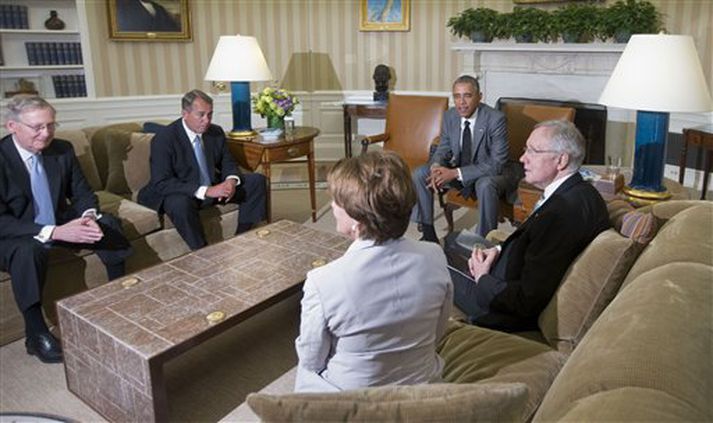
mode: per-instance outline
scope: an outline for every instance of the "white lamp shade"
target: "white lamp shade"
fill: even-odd
[[[683,35],[650,34],[632,35],[598,101],[602,104],[613,107],[656,112],[707,112],[713,110],[713,102],[709,93],[692,37]]]
[[[204,78],[208,81],[265,81],[272,80],[272,75],[264,56],[255,37],[237,35],[233,36],[221,36],[216,47]]]

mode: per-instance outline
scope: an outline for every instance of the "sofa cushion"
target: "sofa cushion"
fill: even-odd
[[[711,401],[713,370],[710,360],[713,353],[711,307],[713,295],[711,245],[704,247],[707,251],[709,264],[684,262],[658,267],[641,274],[621,290],[595,323],[571,355],[545,397],[533,421],[581,421],[583,415],[585,421],[648,421],[654,415],[661,421],[713,421],[713,409]],[[652,414],[652,410],[660,410],[661,414]],[[626,396],[618,394],[628,392]]]
[[[444,381],[452,383],[524,383],[528,386],[529,395],[522,418],[523,422],[528,420],[537,408],[565,360],[566,355],[556,351],[544,344],[522,338],[516,335],[491,330],[451,320],[448,325],[447,332],[438,348],[438,352],[445,362],[443,374]]]
[[[640,244],[617,233],[615,229],[610,229],[599,234],[571,265],[564,277],[555,295],[540,315],[538,321],[540,329],[549,343],[559,351],[570,353],[615,295],[629,270],[643,248]]]
[[[117,195],[106,191],[96,191],[101,211],[111,214],[120,219],[124,235],[130,241],[137,239],[160,229],[161,225],[158,214],[153,210]]]
[[[697,205],[686,208],[674,215],[661,227],[656,236],[644,250],[641,255],[632,267],[622,285],[622,289],[630,282],[642,274],[660,266],[679,261],[684,262],[710,264],[713,259],[711,253],[713,246],[713,202],[700,201]]]
[[[520,421],[527,394],[527,386],[521,383],[503,384],[493,383],[491,384],[439,384],[404,386],[388,386],[332,393],[300,393],[284,395],[250,394],[247,398],[248,404],[263,421],[322,421],[326,422],[347,421],[441,421],[446,422],[469,421]]]
[[[82,172],[93,190],[98,190],[102,189],[103,185],[100,179],[97,168],[86,133],[81,130],[77,129],[75,130],[63,130],[55,132],[55,138],[66,140],[72,144]]]

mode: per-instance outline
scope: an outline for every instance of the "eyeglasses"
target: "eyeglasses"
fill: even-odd
[[[56,122],[48,123],[48,124],[32,126],[18,120],[17,122],[28,128],[36,133],[40,133],[41,131],[46,130],[49,132],[52,132],[60,126],[60,124]]]
[[[560,153],[560,151],[556,150],[540,150],[527,146],[526,146],[522,149],[523,154],[528,154],[532,155],[533,154],[554,153]]]

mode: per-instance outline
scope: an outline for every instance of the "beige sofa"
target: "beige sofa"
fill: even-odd
[[[438,350],[445,360],[444,379],[451,384],[403,388],[368,389],[337,394],[289,394],[294,380],[294,368],[226,416],[223,421],[257,421],[247,402],[267,420],[324,421],[328,420],[393,421],[401,420],[458,421],[496,420],[535,421],[713,421],[713,203],[701,201],[672,201],[627,214],[624,226],[634,239],[648,244],[637,242],[611,229],[599,235],[571,266],[554,298],[539,318],[540,333],[512,334],[483,329],[453,320]],[[620,226],[624,211],[611,202],[610,216]]]
[[[135,202],[138,192],[148,181],[150,144],[153,134],[141,133],[141,123],[123,123],[108,126],[58,131],[55,137],[70,141],[73,145],[81,167],[89,183],[96,192],[102,212],[108,212],[120,218],[125,234],[134,248],[134,254],[127,260],[127,271],[132,272],[186,253],[189,249],[175,229],[169,219]],[[64,297],[101,284],[107,280],[104,266],[95,254],[87,250],[71,252],[64,250],[52,250],[43,300],[45,313],[50,320],[55,321],[55,301]],[[24,321],[15,303],[8,273],[0,272],[0,346],[24,336]],[[238,205],[229,204],[202,210],[201,215],[207,238],[210,243],[233,237],[237,224]]]

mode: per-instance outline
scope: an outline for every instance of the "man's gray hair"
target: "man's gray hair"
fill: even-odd
[[[14,96],[8,101],[4,115],[4,118],[6,122],[10,120],[18,121],[21,114],[27,111],[41,109],[50,109],[54,116],[57,112],[51,104],[41,97],[31,94],[19,94]]]
[[[459,84],[464,83],[471,84],[474,88],[476,92],[476,93],[480,93],[480,88],[479,84],[478,79],[470,75],[461,75],[454,81],[453,86],[454,88],[456,84]]]
[[[572,170],[576,170],[582,165],[586,151],[585,139],[581,133],[573,123],[565,120],[548,120],[537,124],[534,128],[548,128],[550,144],[549,148],[561,152],[566,152],[569,156],[569,160],[568,169]]]
[[[190,91],[183,96],[182,101],[182,110],[190,111],[193,103],[197,97],[201,99],[212,106],[213,104],[213,99],[209,95],[202,91],[197,89],[193,89],[195,90]]]

